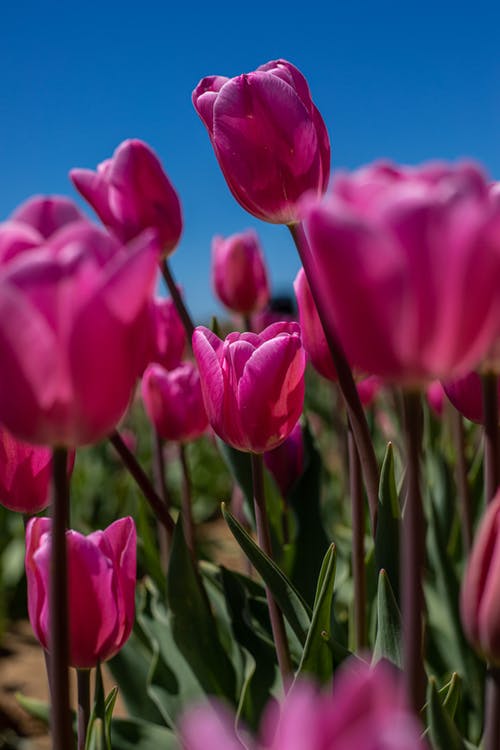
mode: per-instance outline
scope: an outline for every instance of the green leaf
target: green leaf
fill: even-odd
[[[276,564],[264,553],[222,503],[222,514],[228,526],[236,540],[252,564],[262,577],[271,592],[282,612],[301,644],[305,644],[310,623],[311,613],[309,608],[293,585]]]
[[[172,633],[177,646],[207,693],[218,696],[234,703],[236,686],[234,669],[221,643],[215,620],[200,576],[185,542],[181,519],[179,519],[174,533],[167,577],[167,592]]]
[[[31,698],[20,693],[16,693],[16,699],[23,709],[31,716],[42,722],[48,726],[50,721],[50,707],[49,703],[37,699]]]
[[[179,750],[179,744],[175,734],[169,730],[163,727],[137,719],[113,719],[111,726],[111,740],[113,750],[160,750]]]
[[[427,717],[432,744],[435,750],[465,750],[465,745],[450,715],[442,703],[440,699],[434,678],[430,678],[428,688],[428,694]]]
[[[111,744],[110,727],[112,714],[117,692],[116,687],[112,690],[107,698],[105,698],[102,677],[101,667],[99,663],[95,670],[95,681],[94,704],[88,723],[85,750],[112,750]]]
[[[333,673],[333,656],[325,641],[329,636],[331,624],[331,617],[336,566],[336,554],[335,545],[331,544],[325,556],[318,581],[312,617],[301,661],[295,679],[305,674],[312,675],[322,682],[328,681]]]
[[[377,527],[375,537],[375,556],[377,571],[384,569],[387,573],[396,601],[399,602],[399,544],[401,520],[401,514],[395,478],[395,468],[392,444],[388,442],[380,476]]]
[[[307,425],[302,429],[304,449],[304,471],[302,475],[292,488],[286,499],[295,514],[297,529],[294,545],[295,554],[290,575],[290,579],[308,603],[312,606],[315,593],[315,586],[329,542],[323,526],[320,510],[322,462],[310,431]]]
[[[373,654],[373,663],[385,658],[401,668],[402,664],[401,647],[401,615],[389,580],[385,570],[381,570],[379,574],[377,596],[377,631]]]

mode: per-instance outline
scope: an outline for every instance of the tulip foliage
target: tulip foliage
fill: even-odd
[[[182,234],[181,202],[156,153],[144,142],[128,139],[96,169],[72,169],[70,179],[104,225],[98,228],[65,196],[34,196],[0,223],[0,589],[6,618],[27,617],[46,657],[52,704],[44,708],[25,695],[18,698],[26,710],[49,719],[53,750],[152,750],[408,750],[493,749],[500,747],[500,470],[498,337],[500,333],[500,204],[497,190],[479,165],[432,163],[410,168],[381,161],[350,173],[330,175],[330,138],[303,74],[288,61],[276,60],[235,78],[208,76],[197,85],[192,96],[232,195],[255,218],[288,227],[302,263],[286,305],[273,298],[271,279],[256,230],[207,238],[213,292],[233,319],[195,326],[167,263]],[[77,722],[70,719],[69,669],[77,670]],[[172,296],[155,296],[160,269]],[[104,668],[117,687],[105,695],[102,677]]]

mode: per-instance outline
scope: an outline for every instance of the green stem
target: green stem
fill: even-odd
[[[354,592],[354,618],[355,648],[358,653],[366,648],[367,644],[366,637],[366,582],[364,558],[365,554],[364,543],[365,525],[363,495],[363,489],[361,479],[361,468],[357,450],[351,428],[348,432],[349,477],[352,518],[352,561]]]
[[[367,421],[353,377],[351,369],[331,324],[329,320],[327,301],[322,296],[320,286],[317,282],[317,274],[312,254],[302,224],[288,226],[295,243],[308,281],[313,295],[326,340],[337,372],[338,381],[345,403],[361,463],[368,498],[373,536],[375,534],[378,508],[379,471]]]
[[[77,733],[78,739],[77,746],[78,750],[85,750],[88,726],[90,714],[90,669],[77,669],[77,690],[78,700],[77,723]]]
[[[258,543],[261,548],[272,559],[272,550],[269,525],[266,506],[264,485],[263,454],[251,454],[254,505]],[[284,623],[283,616],[266,584],[265,588],[268,605],[272,630],[280,672],[285,690],[287,689],[292,671],[292,666]]]
[[[161,273],[169,290],[172,299],[183,324],[188,338],[189,344],[191,344],[192,336],[195,328],[191,317],[179,291],[176,284],[169,266],[168,261],[165,257],[160,264]]]
[[[461,414],[453,406],[451,409],[451,420],[452,434],[456,458],[456,465],[455,469],[457,489],[459,501],[459,510],[461,522],[462,538],[464,550],[468,555],[472,545],[472,514],[470,494],[467,475],[468,474],[466,457],[465,456],[465,445],[463,419]]]
[[[484,423],[484,480],[486,503],[490,502],[493,498],[500,482],[499,442],[498,419],[498,389],[497,376],[493,373],[488,373],[482,376],[483,413]]]
[[[407,491],[404,511],[402,533],[401,575],[403,634],[403,669],[406,691],[409,704],[417,715],[424,704],[425,692],[425,676],[423,664],[423,617],[424,601],[422,580],[425,561],[425,525],[420,484],[420,455],[422,431],[422,415],[419,392],[408,392],[403,393],[404,425],[407,463],[406,467]]]
[[[69,519],[69,488],[67,470],[67,449],[58,447],[53,449],[53,490],[50,578],[50,633],[49,640],[52,698],[52,732],[53,750],[70,750],[73,746],[73,736],[69,696],[69,629],[67,556],[66,535]]]
[[[498,750],[500,747],[500,671],[498,668],[489,666],[487,671],[486,678],[485,705],[485,721],[484,744],[484,750]]]

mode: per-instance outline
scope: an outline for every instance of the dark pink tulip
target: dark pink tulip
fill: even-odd
[[[368,376],[370,377],[363,378],[356,382],[356,386],[362,405],[367,408],[371,406],[383,385],[382,381],[377,376]]]
[[[430,380],[456,378],[474,367],[490,348],[498,334],[500,267],[500,206],[496,206],[489,193],[487,181],[478,168],[467,164],[453,166],[432,164],[417,168],[400,168],[377,165],[338,178],[326,202],[306,200],[303,206],[306,226],[317,271],[318,289],[328,315],[328,324],[335,329],[350,363],[365,372],[409,385],[420,385]]]
[[[185,362],[175,369],[168,371],[158,364],[150,364],[144,374],[142,380],[141,392],[146,411],[158,434],[165,439],[186,442],[200,437],[208,427],[208,419],[203,401],[198,371],[193,363]]]
[[[177,194],[164,171],[158,156],[146,143],[136,139],[130,139],[120,144],[111,158],[98,165],[96,172],[86,169],[72,169],[69,176],[77,189],[92,207],[101,220],[118,238],[122,242],[129,242],[146,229],[152,228],[157,231],[163,254],[167,256],[173,252],[179,241],[182,229],[182,220],[180,203]]]
[[[167,370],[172,370],[180,365],[186,345],[186,332],[172,299],[168,298],[154,298],[151,307],[152,339],[151,351],[148,356],[148,360],[159,364]]]
[[[330,168],[330,147],[328,135],[322,118],[312,101],[307,82],[298,69],[285,60],[275,60],[259,67],[256,71],[230,79],[219,76],[210,76],[201,80],[192,95],[193,104],[208,131],[217,159],[231,191],[236,199],[245,209],[258,218],[274,223],[291,224],[298,220],[297,203],[303,194],[311,190],[319,196],[326,190]]]
[[[70,665],[77,668],[91,668],[115,655],[129,638],[134,623],[135,611],[136,558],[136,530],[132,518],[126,517],[118,520],[103,531],[97,531],[86,537],[75,531],[67,530],[69,616]],[[50,535],[51,519],[38,517],[29,521],[26,532],[26,556],[25,560],[28,590],[28,609],[30,621],[34,632],[44,649],[49,650],[49,577],[51,540]]]
[[[46,240],[58,230],[68,224],[86,219],[71,199],[61,196],[33,196],[18,207],[11,215],[11,220],[25,224],[36,230]]]
[[[427,744],[420,738],[421,728],[406,706],[397,677],[388,665],[380,661],[372,670],[365,663],[349,661],[336,675],[333,692],[321,694],[310,683],[295,684],[279,708],[275,704],[266,711],[262,724],[260,741],[245,740],[245,746],[253,750],[424,750]],[[222,748],[236,750],[242,746],[235,737],[234,722],[224,708],[203,706],[186,714],[182,724],[183,750],[218,750]]]
[[[264,463],[276,482],[284,498],[288,495],[293,486],[303,473],[304,467],[304,446],[301,426],[299,421],[284,442],[276,448],[270,451],[264,452]]]
[[[212,244],[212,286],[217,297],[226,307],[235,312],[247,315],[263,309],[269,301],[270,293],[265,262],[258,238],[254,231],[250,230],[225,238],[218,236],[214,237]]]
[[[146,232],[127,247],[87,222],[74,222],[62,228],[34,252],[23,252],[5,266],[0,277],[0,419],[15,436],[31,443],[74,446],[96,441],[106,436],[115,426],[127,408],[137,376],[143,370],[145,353],[142,332],[147,323],[159,252],[154,231]]]
[[[463,416],[472,421],[478,423],[483,423],[482,385],[480,374],[473,371],[468,373],[464,376],[456,380],[443,383],[443,387],[446,394],[453,405]],[[500,382],[498,388],[498,394],[500,398]]]
[[[292,431],[302,412],[304,388],[305,353],[301,345],[299,324],[293,323],[275,323],[264,330],[261,334],[247,333],[230,333],[223,342],[208,329],[200,326],[193,333],[193,350],[198,364],[204,401],[210,423],[215,432],[226,442],[240,450],[257,453],[263,453],[280,445]]]
[[[319,317],[312,293],[303,269],[300,269],[294,282],[294,288],[298,306],[303,345],[315,369],[324,377],[332,381],[337,380],[337,374],[334,365]]]
[[[489,662],[500,666],[500,491],[488,506],[478,529],[462,582],[460,601],[461,618],[465,633],[475,648]]]

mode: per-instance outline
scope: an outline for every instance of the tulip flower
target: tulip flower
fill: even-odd
[[[245,209],[258,218],[274,223],[290,224],[298,220],[297,204],[304,193],[312,191],[319,196],[325,191],[329,179],[330,161],[330,148],[328,135],[322,118],[312,101],[307,82],[298,69],[285,60],[275,60],[259,67],[256,71],[230,79],[222,76],[210,76],[201,80],[192,95],[194,107],[207,129],[218,161],[233,196]]]
[[[0,223],[0,266],[4,265],[19,254],[26,251],[34,248],[42,244],[44,240],[43,236],[33,227],[28,224],[18,221],[11,220]]]
[[[164,439],[182,442],[193,440],[201,436],[208,427],[208,419],[203,401],[198,371],[192,363],[186,362],[169,372],[158,364],[150,364],[144,374],[142,380],[141,392],[146,411],[158,434]]]
[[[481,377],[478,372],[473,371],[456,380],[443,383],[443,387],[446,394],[453,405],[462,415],[471,421],[478,423],[483,423],[483,401]],[[498,395],[500,399],[500,382],[498,388]]]
[[[210,424],[214,430],[223,440],[239,450],[257,453],[262,453],[277,447],[285,440],[293,429],[302,411],[304,391],[305,354],[301,344],[299,326],[295,323],[276,323],[265,329],[261,334],[247,333],[230,333],[223,341],[208,329],[201,326],[196,328],[193,337],[193,350],[198,364],[204,401]]]
[[[157,241],[153,231],[146,232],[127,247],[86,222],[70,222],[32,252],[25,252],[3,267],[0,280],[0,420],[17,437],[28,442],[61,446],[75,446],[96,441],[106,436],[116,425],[127,408],[137,377],[144,367],[145,350],[142,331],[147,322],[159,253]]]
[[[423,750],[426,746],[420,735],[420,727],[404,703],[397,677],[386,663],[380,662],[372,669],[361,662],[355,665],[350,661],[336,676],[332,694],[321,694],[309,683],[299,683],[290,690],[280,709],[275,704],[266,710],[261,726],[260,741],[245,738],[245,746],[251,750],[386,750]],[[238,750],[243,746],[235,736],[233,724],[227,710],[214,705],[197,707],[186,714],[182,722],[181,733],[184,750]]]
[[[495,205],[484,176],[475,165],[463,164],[454,167],[433,163],[416,168],[399,168],[381,164],[337,177],[331,194],[325,202],[306,200],[303,207],[306,229],[314,258],[318,289],[329,317],[328,323],[336,332],[349,362],[362,371],[411,386],[420,386],[431,380],[458,377],[474,367],[491,347],[498,334],[500,266],[500,205]]]
[[[258,238],[254,231],[249,230],[226,238],[219,236],[214,237],[212,244],[212,286],[217,297],[226,307],[235,312],[247,315],[263,309],[268,304],[270,293],[265,262]]]
[[[300,269],[294,282],[294,288],[298,306],[303,345],[310,359],[313,366],[320,375],[334,382],[338,378],[335,368],[319,317],[311,290],[303,269]]]
[[[173,252],[179,241],[182,229],[181,207],[177,194],[164,171],[158,156],[147,144],[139,140],[133,139],[122,142],[115,151],[112,157],[99,164],[96,172],[86,169],[72,169],[69,175],[76,188],[92,207],[106,227],[115,234],[121,242],[129,242],[146,229],[153,228],[157,231],[163,253],[166,257]]]
[[[304,447],[302,429],[299,421],[293,429],[290,434],[282,444],[273,450],[264,453],[264,459],[265,465],[273,477],[281,492],[283,497],[286,498],[291,489],[302,474],[304,469]]]
[[[77,668],[91,668],[115,655],[129,638],[134,623],[136,570],[136,530],[132,518],[126,517],[118,520],[103,531],[97,531],[86,537],[72,529],[66,532],[68,571],[70,653],[70,664]],[[49,650],[49,579],[51,534],[51,519],[38,517],[30,520],[26,533],[26,569],[28,592],[28,613],[33,631],[44,649]]]
[[[151,309],[152,342],[151,350],[148,356],[149,362],[159,364],[167,370],[172,370],[180,365],[186,345],[186,333],[176,308],[171,298],[153,298]]]
[[[47,239],[59,229],[68,224],[86,219],[71,199],[61,196],[33,196],[22,204],[11,214],[11,220],[30,226],[40,234],[43,239]]]
[[[460,601],[461,618],[466,636],[480,654],[490,663],[500,666],[500,537],[499,533],[500,523],[500,491],[488,506],[478,529],[462,582]]]

